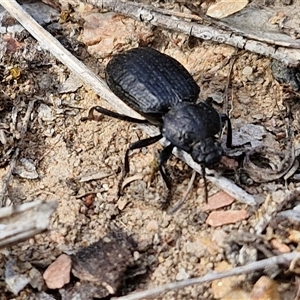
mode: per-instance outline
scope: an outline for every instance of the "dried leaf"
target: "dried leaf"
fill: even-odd
[[[238,128],[233,131],[233,141],[232,141],[235,146],[242,146],[248,144],[249,144],[249,148],[253,149],[251,148],[257,147],[263,145],[263,139],[265,135],[266,137],[266,130],[263,126],[259,125],[251,124],[245,124]]]
[[[85,293],[85,298],[81,297],[80,299],[90,299],[93,297],[102,298],[106,297],[110,294],[115,294],[119,288],[124,278],[124,274],[129,266],[133,265],[132,246],[131,241],[125,234],[120,231],[115,231],[87,247],[85,247],[80,250],[74,255],[72,255],[72,272],[74,276],[80,279],[81,287],[77,287],[82,290],[80,291]],[[64,299],[75,299],[70,297]],[[88,289],[84,288],[88,284]]]
[[[76,75],[72,74],[70,74],[66,81],[64,81],[59,89],[59,93],[68,93],[75,92],[82,86],[82,82]]]
[[[79,182],[87,182],[93,180],[99,180],[103,179],[112,175],[114,173],[109,172],[99,171],[99,172],[91,174],[82,175],[79,179]]]
[[[248,0],[221,0],[221,1],[214,4],[210,6],[207,12],[207,15],[211,17],[221,19],[233,14],[241,10],[248,4]]]
[[[26,158],[21,158],[23,159],[20,159],[19,165],[16,166],[14,170],[14,174],[16,174],[23,178],[28,179],[37,179],[39,176],[36,170],[36,168],[34,164],[31,160]]]

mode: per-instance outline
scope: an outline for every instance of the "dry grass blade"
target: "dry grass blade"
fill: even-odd
[[[260,270],[276,265],[288,265],[295,260],[300,259],[300,252],[291,252],[293,253],[284,254],[276,256],[245,265],[246,266],[237,267],[225,272],[217,273],[213,273],[207,274],[201,277],[184,280],[167,284],[154,288],[145,291],[137,292],[122,297],[112,298],[112,300],[138,300],[146,298],[154,297],[172,290],[174,290],[196,284],[201,284],[227,277],[245,274],[255,271]]]

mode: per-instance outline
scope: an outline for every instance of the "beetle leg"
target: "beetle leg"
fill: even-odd
[[[227,122],[227,137],[226,146],[227,148],[231,148],[232,146],[232,129],[231,122],[229,118],[226,114],[220,114],[221,120],[223,123]]]
[[[129,171],[129,152],[132,150],[137,149],[148,146],[158,141],[162,138],[162,134],[159,134],[159,135],[151,137],[146,139],[140,140],[129,145],[128,149],[126,151],[124,161],[124,166],[122,172],[121,178],[119,182],[118,189],[118,195],[121,195],[122,185],[125,177]]]
[[[93,120],[94,118],[94,112],[95,110],[98,112],[111,117],[122,120],[130,122],[137,123],[148,124],[149,122],[148,120],[144,119],[139,119],[131,117],[111,111],[99,106],[94,106],[89,110],[88,117],[89,120]]]
[[[159,169],[164,181],[165,181],[168,190],[171,190],[172,186],[170,178],[167,174],[165,170],[165,164],[171,155],[174,147],[173,143],[164,148],[160,155],[159,160]]]
[[[170,177],[168,175],[165,170],[165,165],[170,156],[171,156],[174,146],[175,145],[171,144],[164,148],[160,155],[159,160],[159,169],[164,181],[165,182],[168,189],[168,193],[166,198],[162,206],[162,209],[167,209],[171,200],[173,195],[172,190],[172,185]]]

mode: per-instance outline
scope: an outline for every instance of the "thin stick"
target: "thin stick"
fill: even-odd
[[[214,20],[215,26],[209,26],[194,22],[187,21],[182,18],[176,18],[168,16],[161,10],[152,6],[134,2],[135,1],[109,0],[87,0],[87,2],[98,7],[117,12],[129,17],[134,18],[139,21],[142,21],[152,25],[194,36],[201,39],[227,44],[245,50],[253,52],[279,60],[291,66],[298,67],[300,59],[299,51],[300,45],[297,40],[289,39],[288,41],[280,39],[281,40],[275,40],[271,38],[266,34],[262,37],[261,37],[253,32],[247,36],[247,32],[232,28],[223,23]],[[222,27],[226,26],[227,30],[216,28],[216,23]],[[267,11],[264,11],[266,16]]]
[[[167,284],[154,288],[145,291],[137,292],[121,297],[112,298],[112,300],[138,300],[151,297],[154,297],[172,290],[174,290],[196,284],[201,284],[209,282],[227,277],[239,275],[249,273],[276,265],[288,265],[292,261],[296,259],[300,259],[300,252],[291,252],[293,253],[284,254],[276,256],[255,262],[248,264],[244,266],[234,268],[228,271],[223,272],[219,273],[210,273],[205,275],[201,277],[184,280]]]
[[[213,184],[217,186],[231,196],[240,202],[248,205],[253,206],[257,205],[257,201],[253,196],[249,194],[239,187],[233,182],[225,177],[221,176],[214,170],[206,169],[205,174],[206,172],[206,178]],[[190,155],[182,151],[178,151],[175,147],[173,154],[180,158],[184,161],[192,168],[200,174],[202,174],[201,166],[195,163]]]

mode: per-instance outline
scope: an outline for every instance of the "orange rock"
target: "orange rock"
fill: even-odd
[[[270,242],[272,246],[276,249],[281,253],[287,253],[291,252],[290,248],[288,246],[277,239],[272,239]]]
[[[132,40],[133,46],[135,42],[137,46],[141,41],[147,41],[153,34],[151,30],[142,26],[137,22],[130,18],[125,17],[115,13],[109,12],[105,13],[92,13],[85,16],[85,22],[83,28],[83,32],[79,39],[88,46],[88,52],[102,58],[109,56],[117,49],[122,49],[123,46],[128,45],[128,40]]]
[[[228,211],[217,211],[211,212],[206,221],[206,224],[215,227],[227,224],[235,223],[243,220],[247,218],[248,218],[248,212],[245,210],[230,210]]]
[[[300,231],[292,229],[290,229],[289,232],[290,235],[289,235],[288,239],[291,241],[299,244],[300,242]]]
[[[253,300],[250,298],[250,294],[245,291],[244,291],[240,289],[235,289],[231,291],[223,297],[222,296],[221,300],[231,300],[235,299],[242,300]]]
[[[242,274],[244,275],[234,276],[228,277],[212,281],[212,294],[213,292],[214,299],[223,299],[221,300],[230,299],[245,299],[241,297],[240,298],[240,293],[235,290],[235,287],[241,285],[244,280],[245,280],[246,276],[246,275]],[[223,272],[232,269],[232,266],[228,263],[224,261],[222,261],[215,266],[214,271],[219,272]],[[237,297],[227,298],[232,296],[233,296],[233,295]]]
[[[94,201],[95,197],[95,194],[93,193],[94,194],[90,194],[85,197],[84,202],[85,206],[88,207],[92,205]]]
[[[255,284],[250,294],[251,296],[250,300],[266,300],[264,299],[281,300],[280,296],[276,282],[270,278],[266,276],[262,276]]]
[[[234,202],[235,199],[223,191],[221,191],[208,198],[208,202],[202,209],[203,211],[212,210],[213,210],[227,206]]]
[[[48,288],[53,289],[57,289],[61,288],[70,281],[71,261],[70,257],[65,254],[62,254],[50,265],[48,267],[45,272],[44,271],[43,277]]]

